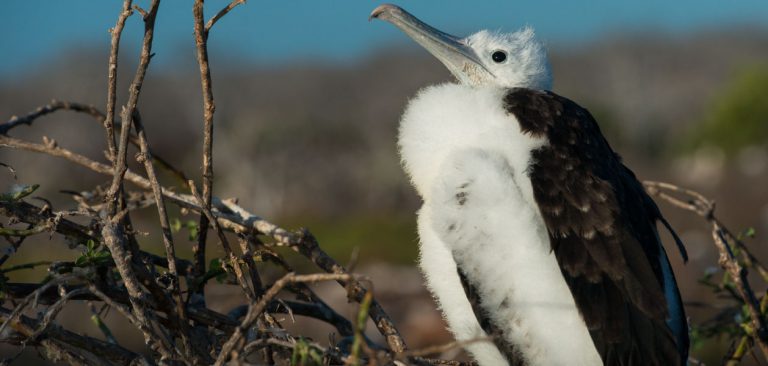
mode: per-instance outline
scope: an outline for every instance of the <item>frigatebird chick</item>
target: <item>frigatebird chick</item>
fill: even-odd
[[[411,99],[401,119],[398,143],[403,165],[424,203],[418,214],[421,269],[456,339],[464,341],[491,336],[492,341],[470,343],[465,347],[480,365],[686,365],[689,343],[687,321],[672,269],[657,232],[657,221],[672,230],[642,186],[609,145],[589,111],[551,91],[552,77],[545,49],[529,27],[510,34],[481,31],[461,39],[431,27],[395,5],[382,5],[373,11],[370,17],[384,20],[399,28],[443,63],[458,80],[425,88]],[[685,253],[677,236],[673,234],[684,258]]]

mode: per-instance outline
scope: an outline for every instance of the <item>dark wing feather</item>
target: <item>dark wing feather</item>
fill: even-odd
[[[471,305],[473,312],[481,327],[489,337],[491,337],[493,343],[507,360],[510,366],[525,366],[524,357],[517,351],[513,345],[506,340],[502,330],[491,321],[490,317],[481,306],[482,300],[474,285],[470,282],[460,267],[457,269],[465,294]]]
[[[686,363],[688,343],[687,334],[674,334],[667,323],[669,315],[665,291],[673,288],[679,302],[679,294],[673,281],[665,283],[661,261],[667,261],[657,234],[656,222],[660,220],[669,228],[657,207],[630,170],[623,165],[619,156],[611,149],[589,112],[571,101],[550,92],[516,88],[509,91],[505,98],[505,109],[516,117],[523,132],[548,139],[549,144],[534,151],[529,171],[535,198],[549,232],[552,247],[578,307],[591,333],[592,338],[606,365],[673,365]],[[685,314],[679,315],[685,322]]]

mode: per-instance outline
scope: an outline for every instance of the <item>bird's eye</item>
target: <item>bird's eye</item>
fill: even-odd
[[[500,63],[504,62],[507,58],[507,53],[503,51],[495,51],[491,55],[494,62],[499,63]]]

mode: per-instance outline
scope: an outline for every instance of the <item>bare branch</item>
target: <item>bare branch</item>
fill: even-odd
[[[30,125],[39,118],[58,111],[67,110],[88,114],[101,124],[106,126],[106,115],[94,106],[75,102],[53,100],[48,104],[39,107],[34,111],[21,117],[15,116],[11,117],[8,121],[0,125],[0,135],[6,135],[12,129],[23,124]],[[174,175],[182,185],[186,185],[187,179],[183,172],[161,157],[153,154],[152,159],[154,162]],[[139,147],[139,141],[137,136],[131,135],[128,141],[134,146]],[[15,176],[15,170],[7,164],[0,163],[0,166],[6,167]],[[113,121],[110,125],[113,131],[115,124],[122,125]],[[107,156],[112,156],[115,154],[109,155],[109,151]]]
[[[119,364],[130,364],[145,365],[154,364],[144,357],[140,355],[127,350],[117,345],[102,341],[94,338],[83,336],[73,332],[68,331],[59,327],[50,327],[39,342],[44,348],[54,347],[60,350],[62,346],[67,345],[66,351],[72,353],[71,348],[85,350],[95,355]],[[14,331],[19,332],[26,338],[33,334],[34,331],[40,327],[40,323],[21,314],[14,326]],[[0,320],[7,321],[11,316],[11,311],[0,307]]]
[[[347,274],[323,274],[297,275],[293,273],[288,273],[276,282],[255,305],[250,306],[248,312],[240,325],[235,330],[233,334],[222,347],[218,357],[214,365],[219,366],[224,364],[237,344],[241,341],[243,336],[252,326],[258,317],[265,309],[271,300],[287,285],[293,283],[308,283],[324,281],[347,281],[354,280],[354,276]]]
[[[36,302],[37,296],[48,289],[51,288],[72,278],[71,276],[64,276],[48,282],[36,290],[25,297],[6,318],[4,322],[0,326],[0,334],[8,327],[8,325],[16,321],[16,319],[20,317],[22,313],[32,302]]]
[[[87,304],[91,313],[91,320],[102,333],[105,337],[106,341],[112,344],[118,344],[118,342],[109,328],[103,321],[101,316],[101,312],[97,310],[93,302],[89,301],[88,300]],[[108,308],[106,304],[102,309]]]
[[[153,330],[152,321],[155,317],[150,313],[145,305],[147,301],[144,291],[139,284],[140,283],[132,267],[131,256],[120,237],[124,235],[116,226],[115,222],[107,219],[102,229],[102,235],[104,239],[104,243],[110,251],[115,262],[116,267],[122,279],[130,297],[130,301],[133,308],[133,313],[137,320],[137,327],[142,333],[147,344],[151,344],[155,350],[161,353],[163,359],[171,359],[170,342],[165,336]]]
[[[331,257],[321,250],[315,238],[308,231],[304,231],[297,242],[290,244],[293,248],[301,253],[326,272],[330,273],[343,274],[348,272]],[[406,345],[395,325],[378,302],[374,299],[370,303],[369,314],[371,318],[381,334],[386,338],[388,344],[393,352],[397,353],[401,353],[405,351]],[[355,281],[349,284],[340,279],[339,283],[347,288],[350,294],[350,298],[357,302],[362,302],[367,292],[368,291]]]
[[[145,308],[146,296],[132,267],[133,257],[132,251],[138,255],[138,249],[128,250],[127,242],[132,241],[126,239],[121,211],[122,193],[122,183],[127,170],[127,148],[134,117],[141,89],[150,61],[156,15],[159,7],[159,0],[152,0],[149,10],[143,17],[145,26],[140,59],[134,78],[129,88],[129,95],[127,103],[123,108],[121,117],[122,121],[120,138],[117,150],[117,156],[113,159],[113,180],[106,196],[108,219],[104,220],[101,233],[105,244],[111,252],[117,268],[128,291],[134,315],[138,321],[138,327],[141,331],[147,344],[152,344],[154,349],[160,353],[163,359],[168,360],[172,359],[172,343],[162,331],[156,331],[153,326],[154,316]],[[108,103],[108,119],[113,114]],[[117,47],[113,44],[113,51],[117,57]],[[130,7],[130,2],[126,0],[123,6]],[[175,262],[168,265],[175,267]],[[111,102],[112,95],[108,97]],[[114,79],[110,78],[110,84]]]
[[[133,8],[134,10],[138,12],[142,17],[142,18],[146,20],[146,18],[150,15],[144,9],[139,6],[135,4],[134,3]]]
[[[41,225],[36,226],[25,229],[20,229],[6,228],[4,227],[0,228],[0,235],[6,236],[23,237],[29,236],[37,234],[48,231],[51,229],[49,222]],[[1,258],[0,259],[0,264],[5,261]]]
[[[179,273],[177,269],[176,254],[172,234],[163,196],[161,187],[158,181],[152,161],[152,153],[150,152],[145,131],[138,110],[133,117],[133,121],[138,137],[141,154],[139,160],[144,166],[151,185],[157,208],[168,266],[171,277],[171,282],[172,296],[176,304],[174,317],[176,321],[178,329],[186,350],[192,350],[189,338],[190,337],[188,324],[186,322],[187,314],[186,316],[185,305],[181,295]]]
[[[218,236],[225,252],[236,275],[238,282],[246,295],[251,302],[256,301],[255,293],[248,285],[241,267],[240,262],[232,250],[228,240],[219,225],[215,217],[210,210],[205,204],[204,199],[199,194],[192,180],[188,181],[191,192],[197,200],[202,210],[203,214],[209,221],[213,223],[214,230]]]
[[[85,289],[78,289],[67,293],[62,297],[47,310],[44,316],[42,321],[34,332],[28,336],[28,339],[33,340],[37,339],[41,335],[46,331],[56,317],[66,304],[68,302],[73,298],[79,295],[86,293],[88,291]]]
[[[124,0],[123,7],[119,16],[115,27],[110,30],[111,36],[111,44],[108,68],[108,85],[107,98],[106,117],[104,120],[104,125],[107,137],[108,155],[110,160],[114,165],[117,152],[115,143],[114,126],[114,122],[116,98],[118,59],[119,47],[121,36],[126,20],[132,13],[131,6],[133,0]]]
[[[98,301],[103,301],[120,312],[133,324],[139,324],[131,312],[130,308],[124,305],[130,303],[128,294],[120,288],[108,288],[100,289],[92,284],[88,285],[58,285],[70,293],[88,286],[89,292],[76,295],[73,295],[73,300]],[[61,297],[54,286],[41,288],[45,285],[34,284],[6,283],[4,288],[4,292],[8,298],[21,299],[31,295],[36,303],[44,305],[54,304]],[[191,308],[189,312],[190,318],[195,322],[231,333],[238,324],[235,320],[209,309],[199,308]],[[287,304],[298,306],[297,313],[303,312],[305,308],[288,300]],[[277,312],[284,312],[275,304],[270,304],[270,308]],[[318,319],[323,320],[324,316],[318,315]],[[306,314],[312,314],[311,310],[307,310]]]
[[[88,242],[87,251],[75,261],[25,263],[1,270],[5,272],[47,264],[54,280],[45,284],[0,283],[5,298],[22,303],[13,311],[0,310],[0,318],[10,335],[5,342],[37,344],[47,350],[51,359],[77,364],[148,364],[152,361],[121,350],[108,330],[99,325],[99,313],[94,311],[96,324],[111,341],[103,342],[76,335],[66,339],[59,337],[64,331],[54,324],[55,316],[71,301],[99,301],[121,313],[139,330],[157,363],[209,364],[218,345],[228,337],[216,360],[218,365],[230,358],[240,362],[246,334],[257,324],[264,341],[250,344],[261,351],[265,363],[287,362],[292,347],[312,347],[335,360],[343,362],[350,360],[343,350],[299,342],[270,314],[281,312],[312,317],[333,325],[341,335],[355,337],[355,349],[364,352],[373,363],[394,361],[405,349],[405,344],[386,313],[356,278],[323,251],[309,232],[291,232],[248,212],[231,201],[222,201],[213,196],[213,127],[215,110],[207,48],[208,33],[216,23],[245,0],[233,0],[205,23],[202,0],[196,0],[193,9],[197,55],[200,68],[204,125],[201,194],[180,170],[153,155],[138,108],[138,100],[151,59],[155,21],[160,0],[152,0],[149,7],[142,8],[125,0],[111,37],[106,114],[91,106],[54,101],[21,118],[15,117],[0,126],[0,146],[42,153],[62,158],[112,178],[109,188],[73,193],[72,198],[79,204],[77,210],[54,212],[47,203],[42,209],[17,198],[0,201],[0,210],[13,224],[22,223],[27,226],[0,227],[0,233],[16,248],[26,236],[47,232],[63,234],[71,247]],[[72,110],[89,114],[104,125],[108,141],[107,164],[60,147],[55,141],[44,137],[42,144],[9,137],[7,131],[59,110]],[[218,236],[248,303],[241,322],[208,309],[203,296],[188,308],[182,300],[180,273],[193,273],[186,281],[191,295],[202,294],[206,279],[217,274],[205,272],[206,239],[209,225]],[[144,34],[138,66],[133,77],[119,123],[115,119],[119,43],[126,22],[133,12],[140,13],[144,22]],[[291,272],[267,289],[262,284],[255,257],[262,256],[289,272],[291,267],[269,246],[287,246],[303,255],[327,273],[296,275]],[[166,207],[167,201],[200,215],[200,224],[192,263],[178,258]],[[141,250],[130,217],[132,210],[153,205],[157,207],[165,257],[149,254]],[[306,283],[336,280],[360,306],[355,326],[320,299]],[[192,194],[181,194],[161,185],[153,162],[168,168],[189,187]],[[390,350],[374,349],[364,339],[363,332],[367,317],[372,318],[380,332],[386,337]],[[129,143],[139,147],[137,158],[146,172],[146,177],[128,169]],[[51,305],[38,323],[22,314],[41,304]],[[236,254],[223,230],[237,233],[242,255]],[[126,180],[152,194],[124,191]],[[299,301],[277,298],[283,288],[295,293]],[[91,221],[86,227],[66,217],[74,214]],[[169,276],[159,275],[157,266],[167,266]],[[104,244],[112,258],[107,257],[98,244]],[[177,336],[181,338],[184,347],[175,344]],[[115,125],[119,125],[120,133],[116,140]]]
[[[270,236],[280,245],[290,246],[311,260],[320,268],[329,273],[346,273],[345,269],[319,248],[315,239],[307,232],[295,234],[248,212],[233,202],[213,199],[217,210],[214,214],[222,227],[241,233],[252,233]],[[15,147],[62,157],[103,174],[111,174],[109,168],[101,164],[62,148],[56,147],[51,148],[44,145],[35,144],[5,136],[0,136],[0,146]],[[392,351],[398,353],[405,350],[405,342],[394,324],[375,299],[370,308],[370,315],[380,332],[385,336]],[[204,212],[194,197],[163,189],[163,194],[178,205],[200,212]],[[125,179],[144,189],[151,189],[151,184],[147,179],[129,171],[125,175]],[[352,296],[355,301],[361,301],[366,291],[357,283],[352,288]]]
[[[693,212],[706,219],[712,226],[711,234],[719,255],[719,264],[723,270],[729,273],[741,300],[745,304],[750,316],[750,320],[755,340],[767,360],[768,358],[768,328],[766,328],[765,311],[765,306],[761,306],[747,278],[747,269],[743,268],[735,256],[732,246],[729,242],[729,232],[714,215],[715,203],[696,191],[685,189],[669,183],[648,181],[643,181],[644,185],[649,194],[656,196],[677,207]],[[672,192],[685,196],[687,200],[677,198],[665,192]],[[749,252],[745,245],[739,244],[742,250]],[[749,258],[754,259],[750,252]]]
[[[133,116],[138,104],[138,100],[145,76],[152,56],[151,52],[154,32],[154,25],[159,4],[159,0],[152,0],[148,14],[144,19],[145,24],[144,35],[139,63],[133,80],[129,88],[129,97],[127,102],[122,111],[122,122],[120,139],[118,147],[118,154],[114,162],[113,180],[108,192],[106,201],[110,206],[108,212],[111,217],[114,217],[118,210],[119,191],[121,190],[124,175],[127,170],[127,147],[129,139]]]
[[[464,341],[455,341],[444,344],[432,346],[414,350],[409,350],[404,352],[399,356],[404,358],[413,357],[421,357],[443,353],[450,350],[459,349],[472,344],[484,342],[492,342],[492,337],[482,337]]]
[[[246,0],[232,0],[226,7],[222,9],[217,13],[206,23],[205,28],[205,32],[206,38],[211,29],[217,21],[228,13],[237,6],[246,2]]]
[[[12,129],[20,125],[31,125],[33,121],[41,117],[55,112],[61,110],[68,110],[88,114],[90,115],[99,121],[103,121],[105,117],[103,113],[93,106],[79,103],[53,100],[49,104],[39,107],[34,111],[22,117],[14,116],[6,122],[0,125],[0,135],[6,135]]]
[[[199,65],[203,100],[204,134],[202,165],[202,206],[209,210],[212,197],[213,179],[212,143],[213,139],[213,119],[215,108],[212,90],[210,69],[208,61],[207,38],[207,32],[204,25],[204,0],[196,0],[193,7],[195,38],[197,57]],[[205,273],[205,257],[207,234],[209,222],[205,214],[200,215],[197,243],[193,248],[195,268],[195,277],[200,276]]]
[[[308,347],[323,353],[328,358],[327,362],[334,365],[339,364],[348,364],[349,358],[342,354],[342,353],[330,348],[325,348],[319,344],[314,342],[309,342],[305,340],[302,342],[292,341],[286,341],[273,338],[268,338],[264,339],[258,339],[245,345],[243,348],[243,353],[247,354],[260,348],[271,346],[275,346],[285,348],[295,353],[302,352],[297,348],[304,347]]]

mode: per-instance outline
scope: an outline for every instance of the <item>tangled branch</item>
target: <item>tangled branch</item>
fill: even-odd
[[[57,211],[48,203],[40,207],[25,200],[38,186],[34,185],[0,196],[0,215],[9,219],[10,227],[0,227],[0,233],[17,251],[28,237],[57,234],[71,247],[82,249],[82,255],[53,262],[32,262],[0,269],[0,286],[5,302],[0,308],[0,332],[11,334],[1,341],[21,347],[41,347],[49,360],[86,365],[220,364],[258,359],[263,363],[285,363],[298,356],[325,364],[383,364],[400,363],[461,365],[461,362],[424,358],[459,345],[453,344],[421,350],[408,350],[398,329],[375,298],[369,281],[348,271],[323,250],[308,230],[287,230],[247,211],[233,200],[222,200],[214,196],[212,148],[215,111],[207,49],[208,35],[216,23],[244,1],[234,0],[206,21],[203,0],[194,2],[195,39],[203,99],[203,127],[202,192],[183,172],[154,154],[139,109],[142,87],[150,65],[155,24],[161,1],[152,0],[147,10],[124,0],[111,36],[105,113],[93,106],[70,102],[54,101],[20,117],[15,116],[0,125],[0,147],[58,157],[109,178],[107,188],[71,194],[76,208]],[[50,139],[37,143],[9,136],[20,125],[31,126],[46,115],[65,110],[86,114],[103,126],[107,140],[106,163],[67,149]],[[117,119],[117,75],[120,40],[127,19],[138,12],[145,25],[138,65]],[[287,331],[274,315],[282,313],[315,318],[332,326],[344,340],[326,346]],[[173,225],[166,208],[169,204],[200,216],[192,261],[178,257]],[[107,341],[71,332],[57,324],[56,318],[69,303],[88,301],[94,322]],[[164,256],[150,254],[140,246],[131,217],[136,210],[155,205]],[[114,309],[142,334],[148,349],[140,354],[121,346],[100,317],[105,308]],[[207,308],[204,288],[215,278],[223,277],[224,283],[238,285],[247,301],[225,314]],[[348,299],[359,304],[357,312],[348,319],[328,305],[310,286],[318,281],[335,281],[346,290]],[[47,265],[49,274],[41,283],[13,283],[5,275],[11,271]],[[293,250],[315,266],[321,272],[298,275],[278,252],[285,249]],[[207,230],[212,229],[226,255],[216,265],[206,269]],[[157,168],[166,169],[189,189],[189,193],[178,193],[159,180]],[[387,345],[374,345],[365,335],[366,320],[371,319]],[[275,264],[286,273],[270,285],[264,282],[267,262]],[[144,172],[129,169],[129,146],[138,148],[137,160]],[[42,312],[38,319],[27,316],[32,309]],[[0,257],[0,266],[13,255],[12,251]],[[230,245],[232,235],[236,236],[239,246]]]
[[[768,333],[766,333],[766,311],[768,307],[768,296],[764,293],[761,300],[758,299],[748,278],[748,268],[756,269],[764,281],[768,282],[768,271],[739,237],[726,227],[715,215],[715,202],[695,191],[664,182],[645,181],[644,186],[649,193],[679,208],[692,212],[705,219],[711,226],[711,233],[715,247],[718,253],[718,263],[726,275],[720,283],[713,286],[728,290],[737,307],[745,306],[749,316],[741,323],[741,327],[744,331],[744,335],[732,341],[731,351],[724,358],[724,362],[729,365],[736,365],[750,350],[753,344],[757,344],[765,359],[768,359]]]
[[[213,194],[214,175],[213,150],[215,104],[207,46],[211,29],[245,0],[234,0],[206,20],[203,0],[196,0],[193,5],[194,35],[201,87],[203,119],[202,175],[197,183],[168,161],[154,154],[145,126],[140,110],[141,90],[150,65],[155,24],[161,0],[152,0],[146,10],[124,0],[111,35],[105,113],[95,106],[55,100],[21,117],[14,116],[0,125],[0,147],[59,158],[105,176],[105,190],[98,186],[90,191],[72,193],[72,207],[57,211],[49,202],[39,206],[27,200],[38,186],[31,185],[0,195],[0,215],[8,219],[8,226],[0,225],[0,234],[12,247],[0,257],[0,289],[4,298],[0,313],[0,341],[17,346],[20,353],[25,347],[39,347],[50,360],[86,365],[224,364],[228,362],[286,363],[299,359],[301,363],[389,365],[394,363],[428,365],[465,365],[458,361],[427,358],[467,344],[463,341],[414,350],[408,348],[398,328],[376,299],[371,282],[351,272],[326,253],[308,229],[289,230],[252,213],[232,200],[222,200]],[[697,192],[660,182],[645,182],[646,189],[654,196],[700,216],[709,223],[723,273],[721,281],[707,282],[730,297],[734,305],[728,311],[746,309],[725,362],[734,365],[757,348],[768,359],[768,332],[766,324],[768,297],[756,291],[746,274],[753,269],[768,283],[768,271],[741,239],[715,217],[715,203]],[[88,116],[103,126],[107,142],[106,160],[90,158],[44,137],[42,144],[10,136],[18,126],[40,127],[38,121],[59,111],[71,111]],[[124,104],[116,117],[118,56],[121,36],[127,19],[137,13],[144,23],[140,57]],[[51,262],[41,261],[3,266],[30,237],[52,234],[83,254]],[[276,314],[300,315],[329,324],[342,340],[324,345],[301,334],[288,332]],[[74,302],[88,302],[94,323],[106,340],[67,331],[56,321],[63,308]],[[119,344],[101,318],[104,309],[113,309],[141,333],[147,348],[137,353]],[[131,218],[138,209],[155,207],[162,255],[151,254],[140,244]],[[168,205],[197,216],[192,259],[180,258],[175,247],[179,242]],[[211,309],[206,302],[205,289],[216,279],[239,288],[245,300],[225,314]],[[323,281],[335,281],[358,306],[354,314],[340,314],[315,292],[311,284]],[[39,283],[11,283],[8,272],[45,266],[49,275]],[[297,273],[281,255],[281,251],[293,251],[317,269],[315,273]],[[186,190],[180,193],[159,178],[159,169],[167,170]],[[208,266],[205,259],[211,245],[220,245],[226,256]],[[386,344],[376,344],[365,336],[369,318]],[[129,168],[129,152],[134,147],[139,170]],[[208,230],[214,231],[216,243],[209,243]],[[273,264],[282,272],[276,278]]]

